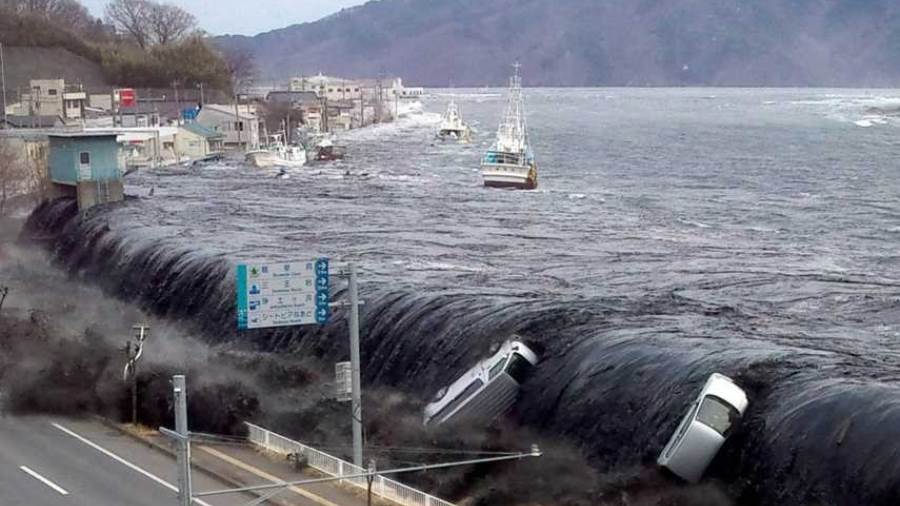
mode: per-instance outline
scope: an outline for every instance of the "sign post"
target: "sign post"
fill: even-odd
[[[328,258],[318,258],[304,262],[238,264],[237,269],[237,323],[240,330],[327,323],[330,317],[330,285],[329,262]],[[356,267],[352,262],[340,270],[339,275],[348,278],[349,303],[335,304],[348,308],[350,351],[349,375],[354,464],[363,468],[362,413],[360,367],[360,343],[359,302]],[[345,365],[337,364],[336,371],[339,380],[347,374]],[[347,396],[339,392],[338,397]]]

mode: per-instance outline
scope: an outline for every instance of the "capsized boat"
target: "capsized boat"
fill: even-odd
[[[507,103],[497,133],[496,140],[482,158],[481,169],[484,185],[488,187],[503,187],[521,189],[537,189],[537,165],[529,143],[524,108],[524,102],[519,73],[520,63],[514,65],[515,71],[510,80]]]
[[[461,142],[469,142],[471,137],[471,132],[470,128],[463,120],[460,113],[459,108],[455,101],[451,100],[448,105],[447,110],[443,116],[436,135],[439,140],[455,140]]]
[[[246,161],[257,167],[263,168],[268,167],[301,167],[307,163],[307,157],[305,149],[301,146],[292,144],[286,145],[283,141],[283,134],[277,133],[268,136],[266,144],[262,145],[259,149],[248,151],[245,155]]]

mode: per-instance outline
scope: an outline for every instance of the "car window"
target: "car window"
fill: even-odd
[[[504,355],[495,365],[490,368],[488,380],[492,379],[503,370],[506,364],[508,355]]]
[[[517,353],[514,353],[506,370],[507,374],[513,378],[519,384],[523,383],[533,368],[534,366],[526,359]]]
[[[739,417],[737,410],[719,398],[712,396],[707,396],[702,403],[697,418],[698,421],[708,426],[725,437],[729,435],[735,423]]]

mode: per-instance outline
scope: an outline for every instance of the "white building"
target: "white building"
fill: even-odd
[[[239,147],[243,149],[257,149],[259,145],[259,120],[253,106],[241,105],[237,110],[234,105],[204,104],[197,117],[197,123],[224,135],[224,145],[230,147]]]
[[[376,99],[380,89],[382,101],[390,101],[396,98],[402,100],[407,99],[418,100],[424,93],[424,89],[420,87],[405,87],[402,82],[402,78],[366,79],[359,79],[355,80],[338,77],[326,76],[321,73],[315,76],[304,76],[291,78],[289,84],[289,91],[298,92],[314,92],[320,97],[324,97],[330,101],[339,100],[358,100],[362,98],[368,101]]]
[[[60,116],[65,120],[78,120],[84,117],[84,108],[87,104],[87,94],[81,86],[66,86],[64,79],[35,79],[30,81],[30,91],[22,96],[22,104],[28,104],[28,114],[37,116],[46,115]]]

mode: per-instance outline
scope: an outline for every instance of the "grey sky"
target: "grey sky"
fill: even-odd
[[[202,29],[217,35],[230,33],[250,35],[299,23],[316,20],[338,11],[342,8],[365,3],[366,0],[257,0],[249,2],[240,0],[172,0],[168,2],[178,5],[196,16]],[[101,17],[108,0],[82,0],[83,4],[96,16]]]

